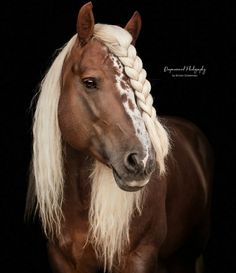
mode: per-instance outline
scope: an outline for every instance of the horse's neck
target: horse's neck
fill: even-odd
[[[82,153],[77,151],[68,145],[65,148],[65,175],[64,198],[65,202],[64,210],[75,208],[77,210],[86,210],[89,208],[90,200],[90,196],[91,188],[89,176],[92,168],[93,160],[88,156]]]

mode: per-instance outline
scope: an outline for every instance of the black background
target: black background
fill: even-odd
[[[236,188],[234,144],[236,134],[235,129],[235,99],[228,83],[233,77],[233,58],[230,54],[230,39],[232,26],[230,20],[231,7],[225,2],[217,5],[206,1],[177,1],[173,3],[169,1],[110,1],[100,0],[93,2],[96,22],[115,24],[124,26],[136,9],[141,13],[143,24],[142,30],[136,46],[139,55],[142,59],[152,85],[152,93],[155,99],[155,105],[159,115],[175,115],[184,117],[196,123],[205,133],[213,147],[216,161],[211,236],[205,253],[206,271],[227,273],[236,272],[235,259],[235,234],[236,230],[235,201]],[[37,220],[33,223],[25,223],[23,218],[27,185],[28,169],[31,150],[31,119],[30,102],[45,71],[50,64],[55,50],[68,41],[75,32],[76,19],[79,9],[86,1],[73,0],[63,1],[7,1],[1,8],[1,43],[3,47],[1,54],[1,165],[2,169],[0,194],[1,240],[1,272],[50,272],[47,260],[45,242]],[[195,78],[172,78],[170,74],[164,72],[164,67],[181,67],[185,65],[207,68],[206,74]]]

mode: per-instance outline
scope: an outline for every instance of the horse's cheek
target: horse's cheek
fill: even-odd
[[[84,125],[87,123],[81,122],[81,118],[79,118],[82,114],[81,109],[78,105],[70,104],[68,100],[65,104],[63,100],[63,95],[59,102],[58,115],[58,121],[61,134],[63,141],[64,141],[77,150],[83,150],[87,148],[88,144],[88,134],[89,128]]]

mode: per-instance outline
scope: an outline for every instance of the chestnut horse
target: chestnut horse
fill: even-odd
[[[53,273],[94,273],[100,271],[117,273],[196,272],[196,261],[203,251],[208,238],[212,168],[211,150],[206,139],[199,129],[191,123],[178,118],[158,118],[155,111],[148,81],[140,59],[137,55],[134,45],[141,29],[141,17],[136,11],[124,29],[117,26],[102,24],[94,24],[94,20],[91,3],[87,3],[80,10],[77,22],[77,32],[59,53],[42,82],[34,117],[33,136],[32,178],[29,185],[27,200],[27,214],[37,209],[45,233],[48,238],[48,252]]]

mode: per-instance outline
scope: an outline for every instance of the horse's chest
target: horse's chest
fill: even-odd
[[[61,242],[60,247],[62,250],[64,255],[71,263],[75,269],[82,268],[98,267],[97,266],[97,261],[95,252],[90,243],[88,243],[88,227],[87,229],[85,224],[84,227],[77,228],[73,228],[71,227],[70,231],[65,232],[63,240]]]

